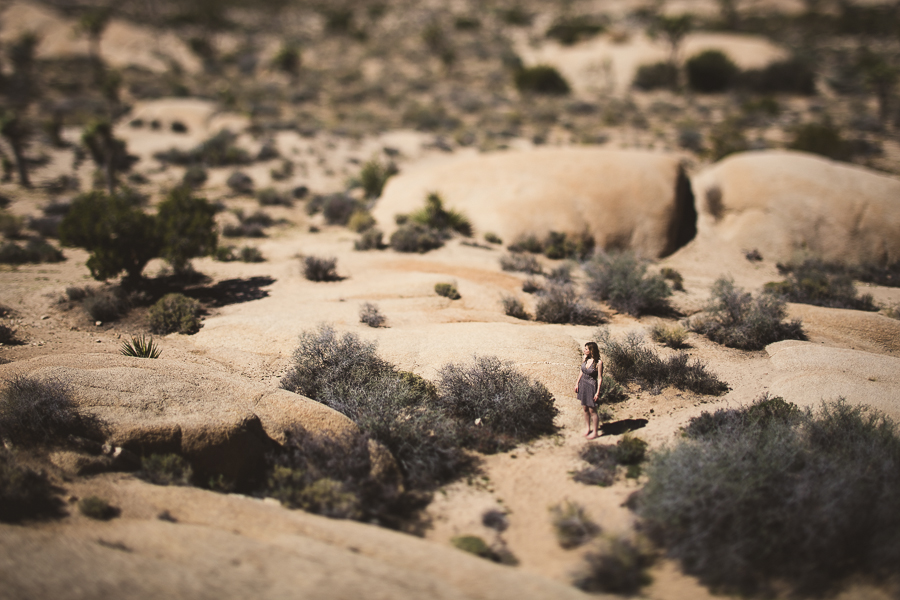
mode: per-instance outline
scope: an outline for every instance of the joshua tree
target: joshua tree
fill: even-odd
[[[896,67],[879,55],[871,53],[867,53],[861,58],[860,63],[866,82],[874,91],[878,100],[879,110],[879,116],[882,122],[887,122],[891,106],[893,102],[895,89],[900,73]]]
[[[0,113],[0,133],[9,143],[13,153],[18,171],[20,184],[24,187],[30,187],[30,181],[28,175],[26,162],[24,156],[24,150],[31,133],[31,129],[26,121],[25,121],[15,112],[7,110]]]
[[[96,165],[104,170],[108,193],[113,196],[116,186],[116,172],[121,171],[127,171],[136,159],[127,153],[125,142],[114,137],[112,125],[108,119],[98,119],[89,124],[84,130],[82,136],[82,142],[87,148]]]
[[[33,71],[36,48],[40,40],[33,32],[24,32],[6,49],[7,57],[13,68],[7,88],[7,96],[11,104],[20,108],[27,106],[35,95]]]
[[[685,36],[689,33],[692,28],[692,17],[688,14],[670,17],[663,15],[658,18],[655,29],[662,34],[671,47],[669,61],[673,66],[677,66],[677,61],[678,51]]]
[[[100,44],[103,33],[108,24],[112,14],[111,10],[106,7],[95,7],[87,10],[82,14],[77,25],[77,29],[88,37],[89,43],[89,51],[91,59],[95,67],[98,79],[102,69],[100,54]]]

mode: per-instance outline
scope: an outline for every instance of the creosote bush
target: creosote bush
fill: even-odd
[[[747,350],[760,350],[770,343],[786,339],[805,339],[800,320],[784,321],[786,313],[784,300],[772,294],[762,294],[754,298],[751,294],[735,286],[733,280],[722,278],[714,282],[705,313],[691,320],[690,328],[715,342],[731,347]]]
[[[189,463],[182,457],[176,454],[152,454],[141,458],[141,469],[135,474],[141,479],[157,485],[167,485],[188,486],[192,484],[193,470]]]
[[[451,300],[459,300],[461,297],[455,285],[451,283],[437,283],[434,287],[435,292],[440,296],[445,297]]]
[[[815,410],[802,410],[780,398],[763,397],[748,407],[707,413],[689,423],[684,437],[671,447],[655,452],[647,470],[649,480],[636,506],[650,536],[689,573],[722,592],[773,596],[777,584],[780,591],[798,595],[832,595],[850,581],[885,581],[895,576],[900,559],[900,514],[894,509],[900,493],[900,434],[895,423],[883,414],[863,406],[851,406],[844,401],[826,402]]]
[[[559,543],[562,548],[568,549],[575,548],[587,542],[601,532],[600,527],[590,519],[584,507],[572,501],[566,500],[561,503],[550,507],[552,523]]]
[[[797,264],[778,265],[779,271],[787,277],[784,281],[768,283],[765,287],[766,292],[782,297],[791,302],[801,303],[836,308],[873,311],[877,310],[871,295],[859,295],[848,270],[813,260],[807,260]]]
[[[62,516],[61,501],[57,495],[57,491],[51,484],[46,475],[37,472],[26,466],[19,464],[16,453],[0,446],[0,522],[14,523],[29,519]]]
[[[91,436],[95,433],[96,425],[90,417],[81,414],[72,398],[72,389],[65,381],[58,379],[40,379],[29,376],[18,375],[5,382],[0,390],[0,438],[5,438],[16,444],[27,446],[50,444],[63,439],[72,434]]]
[[[606,328],[600,328],[596,334],[597,342],[604,357],[605,371],[619,383],[637,383],[646,389],[657,389],[670,386],[704,395],[720,395],[729,390],[728,385],[706,369],[706,365],[698,359],[691,362],[689,355],[683,351],[663,359],[644,342],[643,335],[638,332],[630,332],[623,341],[613,340]]]
[[[171,293],[165,295],[148,310],[148,319],[151,332],[163,335],[175,332],[185,334],[193,334],[200,330],[201,322],[200,318],[201,308],[200,303],[196,300],[179,293]]]
[[[303,272],[306,279],[316,282],[323,282],[338,281],[342,278],[337,274],[336,265],[337,259],[332,257],[327,258],[315,256],[308,256],[303,258]]]
[[[569,285],[549,285],[539,295],[535,310],[535,320],[550,323],[582,325],[597,325],[606,321],[606,315],[586,301],[578,298],[573,287]]]
[[[599,253],[586,265],[585,270],[588,276],[588,290],[596,299],[605,301],[615,310],[635,316],[650,313],[668,312],[670,308],[667,298],[673,294],[662,275],[647,274],[647,263],[639,259],[631,251],[619,253]]]

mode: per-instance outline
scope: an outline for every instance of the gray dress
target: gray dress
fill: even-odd
[[[583,362],[581,368],[582,376],[578,384],[577,397],[580,401],[582,405],[591,408],[595,408],[594,396],[597,392],[598,380],[598,373],[597,364],[595,363],[588,369]]]

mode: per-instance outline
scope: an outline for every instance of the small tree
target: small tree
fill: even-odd
[[[174,188],[159,206],[157,217],[157,224],[162,256],[170,263],[176,273],[183,273],[188,270],[191,258],[213,254],[217,244],[216,224],[214,219],[215,207],[204,198],[195,197],[187,185]]]
[[[128,154],[125,142],[114,137],[112,123],[106,119],[97,119],[89,124],[84,130],[82,136],[82,141],[88,150],[97,167],[104,170],[108,193],[112,196],[115,192],[116,182],[116,173],[120,171],[128,171],[137,158]]]
[[[879,111],[879,116],[882,122],[887,122],[895,94],[895,89],[900,73],[896,67],[879,55],[867,51],[859,61],[867,85],[874,91],[878,101]]]
[[[82,247],[92,253],[86,264],[96,280],[107,280],[124,271],[129,281],[137,280],[149,260],[159,255],[161,244],[157,232],[156,219],[134,207],[122,196],[115,194],[107,194],[101,191],[94,191],[81,195],[73,201],[70,209],[60,226],[60,240],[63,245]]]
[[[28,175],[26,161],[24,155],[24,150],[32,131],[30,127],[26,121],[20,117],[18,113],[11,111],[3,111],[0,115],[0,133],[9,143],[13,153],[18,171],[20,184],[24,187],[30,187],[30,180]]]
[[[81,16],[77,25],[77,31],[86,35],[89,41],[89,51],[92,62],[95,66],[97,77],[101,72],[100,43],[104,31],[108,25],[112,14],[111,8],[103,7],[94,7],[85,11]]]
[[[11,104],[17,107],[22,108],[28,105],[35,95],[34,76],[34,65],[37,46],[40,40],[33,32],[24,32],[18,36],[15,41],[8,46],[6,53],[13,70],[6,87],[6,94]]]
[[[663,15],[659,16],[651,32],[661,34],[670,45],[670,52],[669,63],[676,67],[678,63],[678,51],[685,36],[689,33],[692,28],[692,17],[688,14],[670,17]]]

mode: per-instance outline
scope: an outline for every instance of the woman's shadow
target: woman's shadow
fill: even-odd
[[[600,425],[601,436],[616,435],[621,435],[644,427],[648,424],[648,419],[626,419],[605,423]]]

